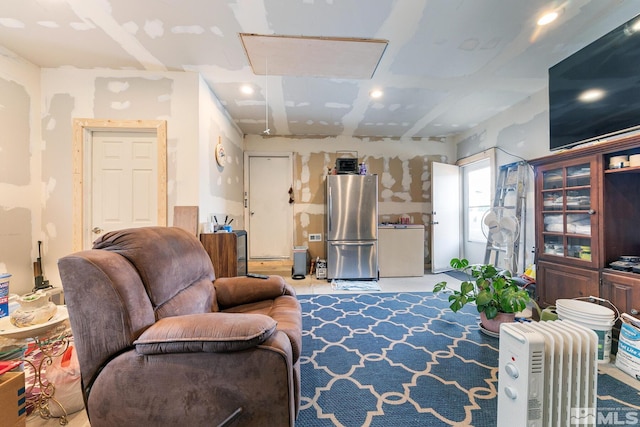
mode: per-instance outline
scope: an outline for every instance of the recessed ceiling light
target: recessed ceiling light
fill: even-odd
[[[254,90],[252,86],[248,85],[242,85],[240,89],[243,94],[245,94],[249,95],[254,93]]]
[[[370,91],[370,97],[376,99],[382,97],[384,91],[377,89]]]
[[[552,11],[546,13],[539,18],[537,22],[537,25],[542,26],[547,25],[552,22],[558,18],[559,14],[557,11]]]

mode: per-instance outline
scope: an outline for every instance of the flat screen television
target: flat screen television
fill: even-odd
[[[550,151],[565,149],[576,145],[616,135],[640,127],[640,14],[549,69]]]

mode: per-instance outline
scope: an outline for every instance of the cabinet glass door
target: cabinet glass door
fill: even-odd
[[[544,246],[542,250],[542,256],[560,257],[582,261],[591,262],[592,230],[593,211],[592,206],[592,162],[583,163],[578,164],[545,168],[541,175],[541,192],[542,210],[541,214],[542,242]]]

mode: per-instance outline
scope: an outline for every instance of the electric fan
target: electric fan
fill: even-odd
[[[482,230],[487,239],[487,249],[488,259],[492,259],[489,254],[494,254],[493,263],[496,267],[503,268],[513,272],[517,269],[517,253],[516,248],[520,230],[520,224],[518,219],[514,214],[514,210],[509,208],[499,207],[494,207],[486,211],[482,220]],[[501,252],[504,256],[500,256]]]
[[[493,207],[486,211],[483,217],[481,225],[483,233],[490,244],[499,247],[508,249],[513,247],[514,242],[516,242],[519,236],[520,226],[518,219],[513,213],[513,209],[498,207]]]

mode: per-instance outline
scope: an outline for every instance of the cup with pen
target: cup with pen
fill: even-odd
[[[213,220],[212,224],[213,222],[212,228],[213,232],[232,232],[232,228],[231,223],[233,222],[233,218],[232,217],[229,221],[229,217],[230,216],[226,215],[223,223],[220,223],[216,215],[212,215]]]

